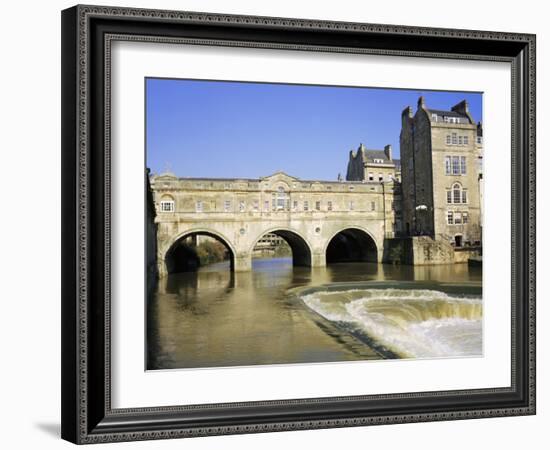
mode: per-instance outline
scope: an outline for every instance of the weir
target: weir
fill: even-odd
[[[386,283],[368,282],[364,283],[340,283],[335,285],[321,286],[295,290],[294,294],[303,301],[306,306],[331,322],[363,340],[382,354],[389,352],[402,358],[480,356],[482,352],[482,323],[483,307],[480,284],[438,283],[402,283],[398,282]]]

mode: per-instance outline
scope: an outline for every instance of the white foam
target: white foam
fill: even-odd
[[[371,338],[405,358],[450,357],[482,355],[482,302],[479,297],[450,295],[436,290],[394,289],[355,289],[346,291],[323,291],[303,296],[302,299],[307,306],[330,321],[347,323],[362,330]]]

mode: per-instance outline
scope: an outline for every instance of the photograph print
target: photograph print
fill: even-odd
[[[179,79],[145,78],[145,210],[147,294],[146,299],[146,370],[150,370],[387,360],[483,357],[482,249],[483,245],[483,160],[482,93],[366,87],[310,85]]]

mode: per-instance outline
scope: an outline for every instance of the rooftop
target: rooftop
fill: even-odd
[[[470,118],[465,114],[457,111],[449,110],[451,111],[443,110],[431,109],[427,109],[428,114],[432,115],[436,113],[437,117],[436,122],[445,122],[445,118],[451,118],[459,123],[470,124]]]

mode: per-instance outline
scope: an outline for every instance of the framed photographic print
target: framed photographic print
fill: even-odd
[[[62,174],[63,178],[62,437],[76,443],[87,443],[535,414],[535,35],[76,5],[62,12]]]

